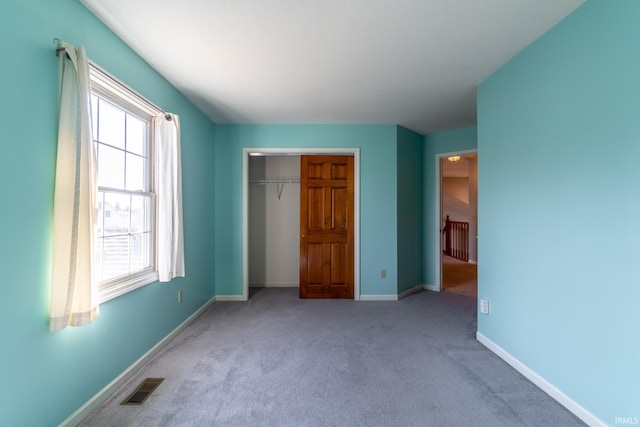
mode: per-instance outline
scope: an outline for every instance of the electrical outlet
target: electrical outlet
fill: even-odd
[[[480,313],[485,314],[489,314],[489,300],[485,298],[481,298],[483,299],[480,299]]]
[[[181,303],[183,300],[183,291],[181,290],[179,291],[178,292],[178,303]]]
[[[380,277],[384,279],[386,278],[387,273],[386,269],[382,269],[380,273]]]

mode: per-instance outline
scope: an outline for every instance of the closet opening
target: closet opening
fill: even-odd
[[[295,155],[249,156],[249,223],[248,227],[249,275],[249,298],[261,288],[274,287],[299,287],[299,251],[300,173],[300,155]]]

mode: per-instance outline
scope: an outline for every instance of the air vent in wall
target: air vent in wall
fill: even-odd
[[[120,404],[125,405],[139,405],[143,403],[149,396],[160,384],[165,378],[147,378]]]

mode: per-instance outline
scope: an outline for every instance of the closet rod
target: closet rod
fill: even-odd
[[[255,184],[267,185],[268,184],[283,184],[287,183],[289,184],[298,183],[301,181],[298,179],[264,179],[260,180],[251,180],[250,183]]]

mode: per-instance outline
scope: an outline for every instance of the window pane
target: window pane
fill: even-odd
[[[102,187],[117,188],[124,188],[125,156],[124,152],[105,145],[99,144],[98,155],[98,185]]]
[[[108,144],[123,149],[125,148],[125,112],[119,108],[109,103],[103,99],[100,99],[98,116],[99,118],[99,125],[98,140],[103,143]]]
[[[149,254],[150,240],[150,233],[145,233],[141,234],[135,234],[130,237],[130,268],[132,273],[150,267],[150,258]]]
[[[146,182],[146,166],[145,168],[146,159],[137,155],[126,153],[126,189],[134,191],[146,191],[147,187]]]
[[[150,196],[132,196],[131,201],[131,233],[151,232],[151,227],[150,225],[151,221],[150,214],[151,216],[150,206],[151,200]]]
[[[130,197],[131,196],[111,193],[105,193],[104,198],[104,235],[126,234],[129,232],[130,216]]]
[[[127,115],[127,127],[126,134],[127,138],[126,147],[127,151],[138,154],[142,156],[146,156],[145,144],[146,140],[146,122],[143,121],[131,115]]]
[[[106,280],[129,273],[129,236],[119,236],[115,237],[105,237],[103,244],[103,264],[101,281]]]
[[[96,230],[96,237],[102,237],[104,229],[104,192],[98,192],[97,201],[97,207]]]

